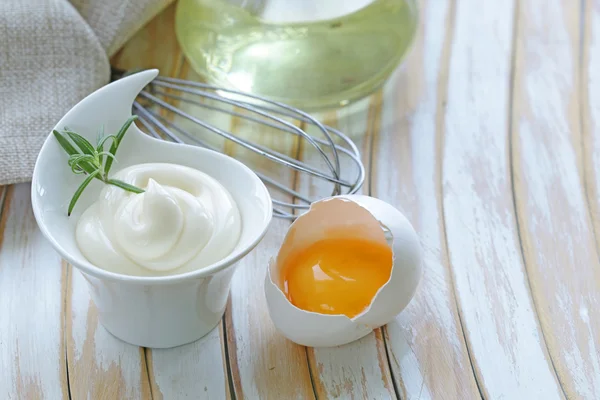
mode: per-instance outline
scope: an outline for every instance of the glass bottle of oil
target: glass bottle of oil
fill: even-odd
[[[306,109],[321,108],[342,105],[366,95],[382,84],[401,61],[409,48],[416,30],[417,20],[416,0],[179,0],[176,13],[176,31],[178,40],[193,69],[211,84],[264,96]]]

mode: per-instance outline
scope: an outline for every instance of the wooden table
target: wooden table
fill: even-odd
[[[362,191],[392,203],[404,211],[420,234],[425,254],[424,276],[416,297],[394,321],[357,342],[338,348],[316,349],[297,346],[278,335],[268,317],[262,287],[267,259],[275,253],[289,222],[275,219],[262,244],[243,262],[235,276],[225,320],[211,334],[192,344],[168,350],[141,349],[116,340],[98,324],[97,314],[82,276],[59,258],[38,230],[31,211],[28,183],[0,189],[2,204],[0,262],[0,398],[147,399],[308,399],[313,398],[368,399],[600,399],[600,54],[600,3],[596,1],[552,0],[493,1],[465,0],[430,0],[422,2],[421,27],[416,45],[405,64],[383,89],[351,107],[322,115],[325,121],[349,133],[361,148],[368,177]],[[134,38],[112,61],[120,67],[159,67],[164,74],[194,78],[177,47],[173,33],[173,10],[171,6]],[[317,183],[275,170],[302,190],[319,190]],[[311,157],[292,141],[277,143],[293,155]]]

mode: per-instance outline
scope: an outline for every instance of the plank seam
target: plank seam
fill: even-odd
[[[512,203],[521,259],[524,267],[525,283],[533,305],[533,310],[538,328],[542,336],[544,348],[546,352],[553,372],[564,398],[567,398],[566,393],[555,365],[547,342],[545,333],[539,317],[539,312],[538,305],[531,289],[531,282],[529,274],[521,230],[521,223],[517,206],[515,181],[514,154],[514,142],[513,137],[515,133],[514,124],[514,98],[516,74],[517,46],[517,41],[519,33],[519,17],[520,5],[519,0],[516,0],[514,9],[512,46],[511,53],[511,64],[509,94],[508,119],[508,149],[510,181],[512,198]]]
[[[153,387],[151,379],[150,369],[149,365],[148,354],[149,349],[145,347],[143,348],[144,360],[145,368],[148,379],[148,384],[149,388],[150,398],[152,400],[154,399]]]
[[[224,316],[225,320],[224,340],[227,342],[228,361],[231,374],[232,396],[237,397],[238,392],[240,398],[244,398],[243,388],[241,383],[241,379],[237,359],[237,341],[233,327],[232,304],[231,293],[228,298],[226,311]],[[226,328],[231,327],[232,329]]]
[[[318,400],[319,398],[317,390],[315,383],[315,380],[311,366],[311,364],[309,358],[309,348],[305,346],[305,352],[309,375],[310,376],[312,391],[313,389],[313,394],[315,399]]]
[[[5,186],[0,188],[3,190],[0,193],[0,248],[1,250],[4,239],[4,230],[5,228],[7,211],[9,206],[9,191],[13,191],[11,186]]]
[[[70,382],[69,370],[68,353],[69,344],[67,338],[69,330],[67,324],[67,320],[70,316],[68,312],[69,308],[69,298],[70,300],[69,292],[72,286],[71,268],[69,264],[64,260],[62,260],[62,264],[65,269],[65,280],[66,284],[64,290],[63,313],[63,339],[64,347],[65,367],[66,375],[67,395],[69,399],[72,399],[72,395],[71,391]]]
[[[468,336],[462,314],[461,308],[458,302],[457,289],[453,273],[452,262],[449,253],[449,247],[446,226],[446,220],[443,196],[443,157],[445,137],[444,135],[445,111],[447,102],[450,71],[450,62],[452,54],[452,45],[454,38],[454,28],[456,24],[457,16],[457,11],[456,0],[451,0],[449,8],[450,19],[446,31],[446,39],[440,67],[440,71],[438,97],[438,103],[436,113],[436,132],[437,154],[436,159],[438,159],[438,179],[437,184],[440,195],[440,199],[439,203],[441,218],[442,251],[446,260],[446,267],[449,271],[449,277],[454,305],[456,310],[461,332],[473,375],[481,399],[486,399],[482,386],[475,367],[475,362],[470,347]]]
[[[394,394],[396,395],[396,399],[401,400],[403,399],[400,395],[400,391],[397,386],[396,380],[394,379],[394,375],[392,372],[391,358],[389,352],[389,348],[387,342],[387,335],[388,337],[386,326],[385,326],[381,328],[382,330],[382,338],[386,356],[387,360],[388,367],[390,370],[391,379],[393,388],[394,390]]]
[[[223,333],[221,340],[223,341],[223,348],[226,367],[226,373],[227,385],[229,389],[231,399],[234,400],[237,398],[233,381],[233,376],[230,359],[228,343],[228,335],[225,313],[221,321],[222,325]],[[231,293],[227,302],[227,308],[226,313],[228,312],[231,305],[231,300],[230,302]]]
[[[381,106],[383,101],[382,90],[384,89],[380,89],[372,96],[369,107],[368,120],[370,123],[367,127],[367,136],[368,134],[367,149],[368,158],[366,168],[367,170],[365,174],[368,178],[367,185],[367,194],[372,197],[373,189],[373,183],[372,175],[374,170],[373,166],[374,160],[373,156],[375,140],[380,128],[379,123],[380,125],[379,117],[381,113]],[[386,338],[387,333],[384,325],[383,327],[379,328],[381,335],[385,351],[386,363],[391,379],[393,391],[396,399],[401,399],[400,393],[401,393],[394,378],[394,376]]]

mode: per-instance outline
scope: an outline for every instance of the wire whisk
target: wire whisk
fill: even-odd
[[[324,124],[308,114],[291,106],[260,96],[188,80],[159,76],[143,89],[133,105],[133,112],[147,133],[154,137],[179,143],[194,144],[223,153],[223,148],[214,144],[214,135],[248,150],[274,163],[290,168],[300,174],[309,174],[312,178],[327,181],[327,193],[303,193],[288,183],[268,175],[258,167],[257,163],[240,159],[261,178],[272,194],[274,216],[293,220],[313,202],[327,196],[356,193],[364,183],[365,169],[361,161],[359,150],[350,138],[338,130]],[[261,131],[267,129],[283,134],[291,134],[310,146],[318,156],[311,162],[302,161],[256,141],[250,141],[239,132],[235,133],[208,121],[219,118],[205,118],[200,115],[225,114],[256,125]],[[113,69],[112,80],[119,79],[130,72]],[[316,133],[310,135],[307,130]]]

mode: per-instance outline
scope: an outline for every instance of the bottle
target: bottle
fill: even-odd
[[[179,0],[176,12],[176,34],[183,51],[194,70],[210,84],[262,96],[307,110],[341,106],[367,95],[384,83],[405,56],[415,35],[418,20],[416,0]]]

